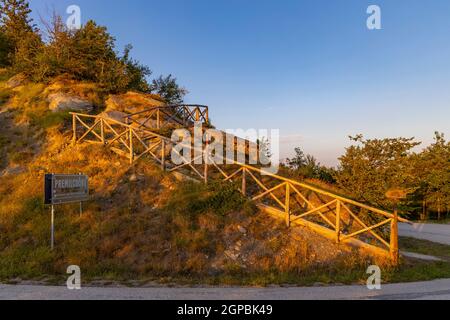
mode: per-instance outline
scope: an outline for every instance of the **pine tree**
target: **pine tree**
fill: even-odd
[[[161,76],[158,78],[153,80],[150,88],[151,92],[160,95],[167,103],[172,104],[178,104],[183,102],[183,97],[189,92],[183,88],[177,83],[177,79],[171,76],[173,75],[169,75],[166,77]]]
[[[5,67],[9,65],[9,58],[13,50],[12,46],[8,38],[0,28],[0,67]]]
[[[0,0],[0,20],[1,28],[3,32],[10,40],[15,45],[20,42],[21,39],[31,33],[36,31],[34,25],[32,25],[32,20],[29,16],[31,12],[28,1],[24,0]]]
[[[7,42],[5,46],[6,56],[7,63],[13,66],[16,72],[21,72],[35,68],[34,58],[42,45],[42,41],[39,34],[30,17],[31,10],[28,1],[24,0],[0,0],[0,30]]]

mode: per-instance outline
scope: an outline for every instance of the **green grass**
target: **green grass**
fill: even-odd
[[[421,220],[415,221],[418,223],[436,224],[450,224],[450,217],[448,218],[444,218],[440,220],[435,219]]]
[[[399,237],[399,245],[402,251],[407,251],[422,254],[434,256],[445,259],[450,259],[450,246],[442,244],[436,243],[430,241],[412,238],[406,237]]]
[[[0,105],[2,105],[8,101],[11,97],[12,95],[12,91],[8,89],[0,89]]]
[[[71,120],[71,116],[68,111],[54,112],[48,111],[43,112],[30,112],[26,115],[31,119],[31,124],[40,128],[46,129],[62,124]]]
[[[411,259],[405,260],[401,266],[394,272],[389,272],[385,275],[385,279],[389,282],[400,282],[423,281],[446,278],[450,278],[450,246],[413,238],[403,237],[399,237],[399,246],[401,250],[416,253],[435,256],[444,260],[445,261],[433,262]]]
[[[10,79],[11,75],[11,73],[6,69],[0,69],[0,82],[4,82]]]
[[[416,261],[412,262],[410,261],[404,263],[398,270],[386,272],[383,276],[383,281],[391,283],[411,282],[422,281],[428,281],[438,279],[446,279],[450,278],[450,262],[434,262]]]

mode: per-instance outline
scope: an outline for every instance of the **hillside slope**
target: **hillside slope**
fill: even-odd
[[[40,84],[28,84],[8,90],[2,83],[0,87],[2,102],[0,113],[0,148],[3,161],[0,165],[0,279],[58,279],[64,277],[67,266],[73,264],[80,265],[85,279],[133,279],[143,281],[182,281],[206,283],[260,284],[289,282],[307,284],[322,281],[351,282],[364,277],[366,266],[372,263],[371,259],[353,253],[305,229],[297,228],[287,229],[283,223],[262,214],[230,184],[205,185],[179,181],[150,162],[142,161],[133,166],[106,149],[88,145],[71,146],[70,119],[65,112],[48,112],[48,87]],[[92,199],[84,205],[83,215],[79,214],[77,205],[58,206],[56,216],[56,250],[49,250],[49,233],[50,219],[49,208],[43,207],[43,175],[50,172],[65,173],[83,173],[89,176]],[[108,97],[89,84],[76,84],[74,88],[88,88],[97,111],[101,111]]]

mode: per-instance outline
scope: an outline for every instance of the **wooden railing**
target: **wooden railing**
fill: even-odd
[[[209,108],[206,106],[181,104],[183,105],[177,105],[153,107],[143,111],[129,115],[126,119],[128,124],[133,124],[140,128],[145,128],[150,130],[161,129],[170,125],[178,125],[184,127],[189,127],[193,126],[195,122],[199,122],[203,124],[209,124]]]
[[[185,175],[189,175],[206,183],[211,180],[219,180],[239,182],[239,189],[244,195],[257,202],[261,209],[279,218],[283,218],[289,227],[293,224],[305,226],[338,243],[346,243],[366,249],[374,253],[389,256],[394,264],[398,264],[398,222],[409,222],[397,216],[397,212],[390,213],[304,183],[274,174],[264,169],[238,162],[232,159],[225,159],[226,165],[217,163],[206,144],[199,150],[191,146],[184,146],[191,149],[191,154],[198,150],[197,157],[184,158],[182,154],[175,152],[173,141],[141,126],[138,127],[105,117],[71,113],[73,117],[73,143],[89,142],[107,146],[117,153],[127,157],[131,164],[145,156],[160,164],[162,169],[171,172],[179,172]],[[182,163],[172,163],[171,156],[174,151]],[[200,157],[202,164],[195,164]]]

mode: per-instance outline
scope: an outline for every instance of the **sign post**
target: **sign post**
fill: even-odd
[[[76,203],[79,202],[80,206],[80,217],[82,213],[82,202],[89,200],[88,177],[85,175],[80,174],[76,175],[54,174],[45,174],[44,190],[45,196],[44,204],[51,205],[51,249],[54,249],[55,235],[54,231],[55,217],[55,210],[54,206],[60,204]]]
[[[54,205],[51,205],[51,248],[53,251],[54,247]]]

